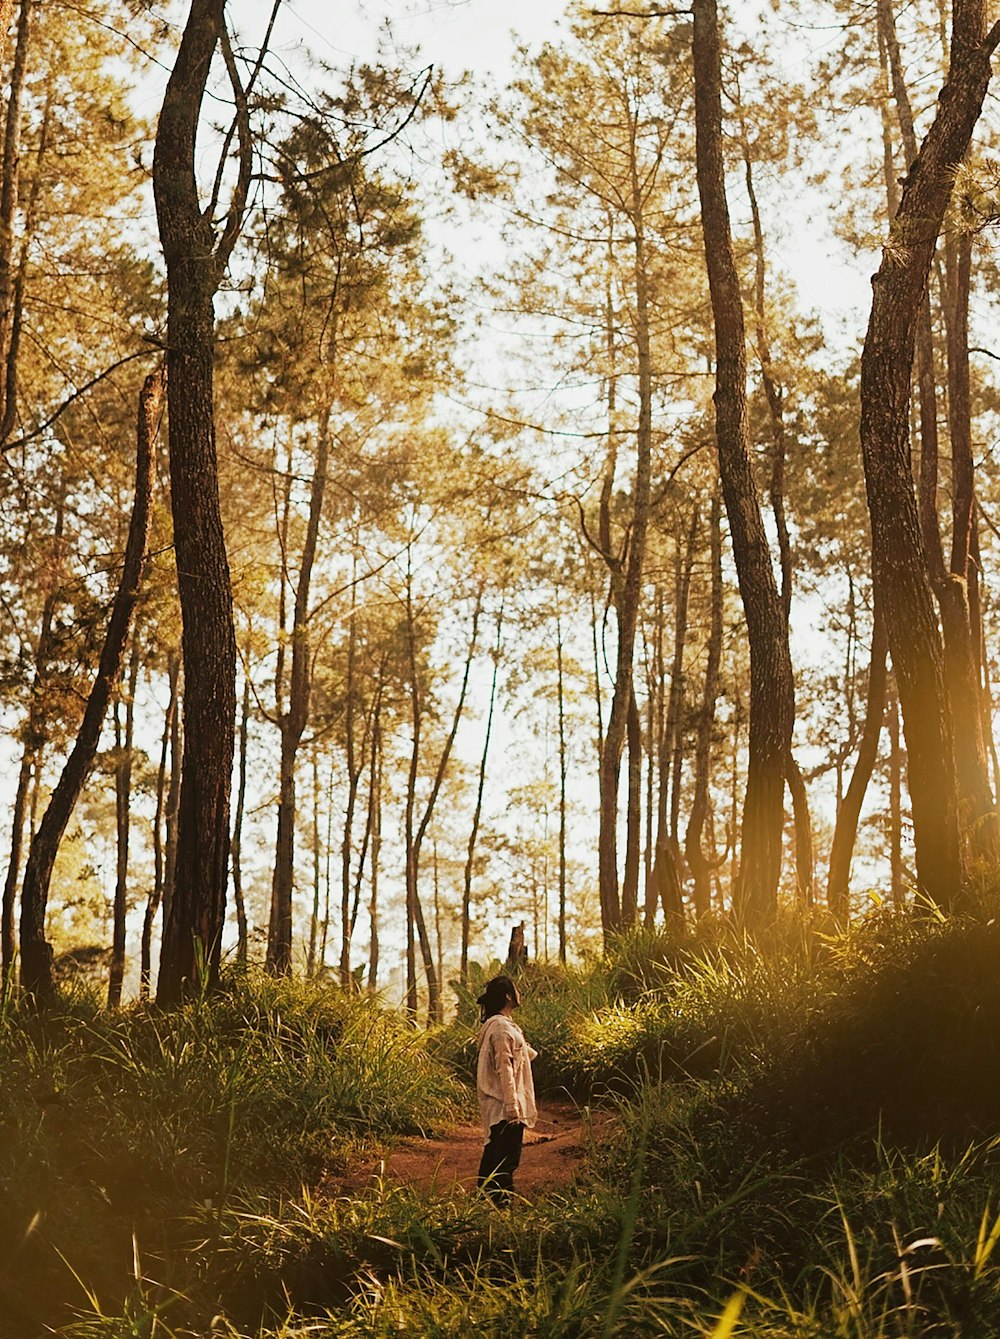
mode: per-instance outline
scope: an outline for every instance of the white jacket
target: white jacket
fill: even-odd
[[[486,1019],[478,1035],[477,1089],[484,1134],[488,1141],[492,1126],[502,1120],[518,1121],[530,1128],[534,1126],[537,1118],[531,1064],[537,1053],[527,1042],[521,1029],[506,1015],[498,1014]]]

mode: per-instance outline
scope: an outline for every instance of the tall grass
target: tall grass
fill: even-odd
[[[5,1212],[0,1223],[0,1261],[12,1262],[0,1279],[6,1308],[46,1322],[75,1291],[74,1269],[101,1300],[120,1297],[133,1268],[134,1236],[168,1279],[182,1269],[191,1243],[217,1230],[218,1217],[232,1197],[290,1195],[351,1158],[359,1143],[431,1127],[451,1116],[457,1096],[454,1082],[427,1054],[417,1033],[401,1020],[363,999],[315,986],[236,977],[221,994],[166,1014],[146,1007],[108,1013],[80,995],[45,1013],[34,1013],[10,1001],[0,1017],[0,1064],[6,1079],[0,1090],[0,1173],[5,1191]]]
[[[771,1336],[792,1339],[986,1339],[1000,1332],[1000,1141],[983,1135],[997,1091],[989,1033],[1000,994],[1000,941],[989,925],[886,917],[845,938],[821,937],[807,927],[781,927],[766,948],[721,932],[673,946],[658,938],[623,941],[604,961],[570,972],[535,967],[525,976],[522,1021],[535,1046],[548,1049],[547,1087],[600,1095],[612,1106],[614,1136],[598,1144],[570,1190],[504,1211],[461,1191],[421,1194],[383,1178],[358,1197],[335,1195],[316,1173],[337,1154],[330,1141],[417,1126],[427,1111],[447,1111],[449,1083],[410,1030],[344,999],[253,987],[209,1006],[211,1121],[185,1120],[178,1105],[158,1136],[182,1164],[168,1183],[177,1231],[159,1252],[120,1258],[117,1307],[82,1268],[81,1316],[62,1330],[68,1339],[116,1339],[128,1335],[286,1339],[296,1336],[601,1336]],[[89,1059],[79,1071],[48,1028],[21,1027],[21,1064],[54,1064],[59,1076],[42,1117],[97,1085],[136,1114],[136,1085],[155,1083],[158,1103],[175,1091],[197,1099],[200,1037],[192,1017],[137,1021],[135,1034],[95,1015],[77,1020]],[[477,982],[473,980],[454,1024],[431,1038],[432,1049],[469,1074]],[[924,1114],[900,1121],[891,1093],[902,1081],[905,1094],[925,1094]],[[195,1162],[214,1177],[210,1194],[200,1194]],[[273,1130],[294,1154],[265,1149]],[[936,1135],[947,1112],[947,1139]]]

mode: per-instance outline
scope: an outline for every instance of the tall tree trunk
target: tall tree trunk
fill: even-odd
[[[249,721],[251,701],[249,669],[245,666],[238,737],[237,782],[237,795],[233,821],[231,848],[231,866],[234,902],[237,924],[237,966],[244,970],[248,962],[248,925],[243,882],[242,853],[242,839],[247,787],[247,764]]]
[[[95,677],[76,739],[30,847],[22,888],[20,934],[22,986],[41,1003],[53,997],[52,950],[45,936],[45,918],[51,876],[61,839],[96,755],[107,707],[119,674],[123,652],[142,581],[153,472],[153,443],[163,388],[163,372],[155,372],[145,379],[139,401],[135,496],[119,586],[115,596]]]
[[[296,805],[295,782],[297,755],[309,717],[311,689],[311,661],[309,632],[311,579],[315,562],[327,480],[330,435],[329,424],[330,406],[324,406],[318,418],[317,447],[311,483],[309,509],[295,593],[291,639],[291,662],[286,710],[279,717],[281,740],[278,817],[275,863],[273,874],[270,925],[266,962],[269,971],[278,975],[290,973],[292,964],[292,906],[294,882]]]
[[[950,570],[946,569],[939,528],[937,497],[939,451],[936,373],[930,291],[926,285],[917,323],[915,352],[920,418],[919,512],[929,577],[941,611],[944,683],[951,716],[952,740],[963,825],[979,853],[990,854],[996,839],[992,826],[980,822],[993,808],[977,691],[976,652],[979,638],[971,620],[969,558],[974,490],[968,372],[968,300],[972,238],[966,236],[956,248],[949,243],[946,249],[948,278],[941,294],[947,332],[948,406],[952,464],[952,546]],[[884,34],[902,139],[908,163],[916,163],[918,146],[890,0],[878,0],[879,32]]]
[[[350,961],[353,931],[351,888],[351,863],[353,848],[353,826],[359,786],[364,766],[364,746],[359,753],[356,737],[356,652],[357,644],[356,623],[357,561],[358,546],[355,542],[353,560],[347,653],[345,693],[346,700],[345,727],[347,778],[347,792],[341,848],[341,934],[340,977],[342,988],[349,989],[352,983]]]
[[[740,866],[734,902],[737,919],[752,929],[768,924],[775,915],[782,854],[783,796],[794,716],[794,691],[786,621],[775,579],[751,466],[746,397],[746,365],[743,308],[730,231],[723,153],[721,93],[721,48],[716,0],[694,0],[693,54],[695,82],[696,166],[716,343],[716,389],[714,395],[719,468],[750,645],[751,688],[748,769],[743,815]]]
[[[370,936],[368,982],[368,992],[373,995],[377,990],[380,944],[379,937],[379,908],[378,897],[382,833],[381,820],[382,752],[381,709],[380,700],[377,704],[373,722],[369,799],[370,823],[372,831],[369,912]]]
[[[559,862],[558,885],[558,951],[560,963],[565,964],[567,959],[566,927],[567,875],[567,779],[568,773],[565,710],[565,694],[563,652],[563,638],[561,617],[557,615],[557,686],[560,788],[559,793]]]
[[[14,339],[14,331],[18,321],[14,257],[15,245],[15,217],[18,206],[21,121],[21,106],[32,36],[32,22],[35,0],[21,0],[16,42],[7,101],[0,182],[0,425],[13,419],[13,383],[8,374],[13,362],[8,358]],[[7,4],[5,23],[0,10],[2,41],[6,41],[12,6]]]
[[[773,453],[769,491],[777,539],[781,577],[780,600],[786,623],[790,617],[793,588],[793,561],[784,498],[784,480],[787,451],[787,434],[784,415],[784,391],[777,379],[772,360],[766,313],[766,269],[763,232],[753,178],[752,157],[745,127],[741,126],[746,186],[751,209],[755,254],[755,332],[761,376],[771,429]],[[793,807],[797,885],[800,900],[809,906],[813,899],[813,849],[811,820],[806,783],[794,755],[789,749],[786,778]]]
[[[160,1004],[174,1004],[199,985],[213,987],[218,981],[228,878],[230,798],[236,711],[235,668],[236,655],[230,575],[220,510],[213,402],[214,298],[242,225],[252,170],[252,150],[245,94],[240,86],[224,26],[225,0],[192,0],[160,114],[153,157],[153,193],[167,276],[167,357],[171,502],[183,633],[184,693],[184,753],[179,811],[175,884],[164,931],[157,995]],[[240,146],[237,181],[218,237],[215,200],[206,209],[200,200],[196,172],[196,139],[210,67],[221,40],[235,100]]]
[[[627,718],[627,808],[626,853],[621,892],[621,927],[626,930],[631,929],[636,923],[641,854],[642,816],[642,767],[643,755],[641,722],[633,680]]]
[[[710,625],[702,700],[698,721],[695,751],[694,788],[685,838],[685,854],[693,879],[693,899],[696,918],[703,919],[711,911],[711,880],[712,862],[703,851],[703,837],[706,820],[710,812],[711,746],[714,729],[722,651],[723,607],[721,513],[721,498],[717,488],[712,497],[710,521],[711,606]]]
[[[320,911],[322,887],[322,871],[320,829],[320,785],[318,749],[314,746],[312,753],[312,836],[313,882],[308,949],[306,967],[306,976],[311,979],[316,975],[316,957],[319,934]]]
[[[903,881],[902,842],[902,753],[900,745],[899,704],[894,675],[890,687],[888,716],[889,726],[890,756],[889,760],[890,778],[889,832],[891,896],[893,906],[900,910],[905,901]]]
[[[661,765],[662,776],[661,785],[666,783],[666,774],[669,768],[669,832],[663,831],[663,840],[669,837],[676,859],[680,857],[679,829],[685,736],[684,721],[686,710],[686,679],[684,667],[684,657],[688,636],[690,594],[695,555],[701,522],[700,507],[694,504],[683,557],[678,547],[677,554],[674,639],[667,718],[667,745]]]
[[[483,592],[480,585],[475,598],[469,647],[464,666],[461,686],[450,729],[443,745],[434,776],[419,822],[414,827],[416,781],[419,769],[419,753],[423,707],[416,656],[415,625],[410,574],[408,567],[407,602],[407,622],[411,678],[411,710],[413,726],[413,741],[407,789],[405,832],[408,948],[407,969],[407,1007],[412,1016],[416,1014],[417,996],[414,933],[420,947],[428,991],[428,1019],[431,1024],[442,1021],[441,984],[437,973],[432,945],[427,930],[418,886],[420,853],[446,772],[464,707],[472,664],[477,644]]]
[[[608,535],[602,534],[601,550],[610,569],[618,626],[614,692],[600,762],[600,804],[598,874],[602,927],[606,939],[622,928],[623,916],[619,895],[617,849],[618,797],[620,766],[633,704],[633,659],[641,596],[650,503],[652,422],[652,370],[649,299],[643,194],[639,179],[636,147],[637,121],[631,119],[628,152],[630,178],[629,219],[633,234],[634,323],[638,393],[635,470],[629,537],[621,558],[613,554]],[[639,870],[635,870],[636,887],[629,890],[630,904],[626,909],[633,920]],[[630,795],[634,783],[630,777]]]
[[[849,893],[850,869],[862,805],[878,754],[878,749],[886,705],[887,665],[887,647],[885,623],[880,606],[876,601],[874,610],[866,713],[854,771],[837,811],[829,861],[827,892],[827,904],[831,913],[841,925],[846,925],[849,918]]]
[[[952,710],[958,783],[971,847],[977,854],[991,858],[996,855],[997,835],[993,793],[990,786],[986,743],[983,731],[981,660],[982,629],[979,614],[978,567],[973,557],[976,512],[971,412],[968,323],[971,280],[972,236],[966,232],[946,244],[946,289],[944,300],[947,315],[948,415],[952,465],[952,543],[950,561],[949,601],[956,609],[957,634],[946,647],[945,667]]]
[[[167,785],[167,762],[178,711],[178,687],[180,667],[180,656],[172,652],[168,659],[168,676],[169,694],[162,735],[160,756],[157,773],[156,804],[152,830],[154,858],[154,883],[145,907],[141,936],[139,997],[141,1001],[148,1000],[151,986],[152,968],[152,929],[160,903],[165,901],[166,874],[167,862],[164,857],[163,827],[169,804]],[[173,754],[174,763],[178,763],[178,751],[175,747]]]
[[[15,925],[15,907],[23,841],[25,816],[32,779],[37,774],[44,735],[42,722],[45,682],[52,649],[54,614],[60,595],[54,584],[47,591],[43,604],[38,638],[35,650],[32,684],[24,730],[21,761],[12,811],[11,844],[2,902],[2,979],[5,985],[12,973],[16,952]],[[57,509],[54,534],[56,552],[60,549],[64,527],[64,507],[61,501]]]
[[[925,298],[930,265],[956,171],[968,148],[990,77],[990,58],[1000,38],[1000,24],[987,37],[985,0],[955,0],[951,66],[934,121],[907,176],[878,273],[873,278],[873,303],[861,361],[861,439],[872,531],[874,580],[886,617],[888,640],[902,707],[919,885],[942,908],[953,906],[960,893],[963,871],[955,761],[943,670],[942,645],[932,600],[909,459],[909,393],[914,354],[914,333]]]
[[[120,1006],[124,979],[126,958],[126,929],[133,743],[134,739],[134,708],[140,660],[139,648],[133,644],[130,659],[126,692],[124,734],[122,730],[119,699],[114,703],[116,821],[117,839],[116,884],[113,909],[113,933],[108,992],[108,1008]]]
[[[476,844],[481,818],[489,749],[493,724],[500,658],[504,606],[503,601],[497,614],[495,643],[493,653],[493,665],[485,731],[478,776],[477,793],[464,868],[461,922],[460,982],[463,987],[467,984],[470,935],[470,921],[471,899]],[[557,636],[557,654],[560,678],[559,682],[561,694],[561,631]],[[560,728],[563,719],[560,714]],[[560,696],[560,713],[562,705]]]

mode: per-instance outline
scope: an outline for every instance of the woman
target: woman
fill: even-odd
[[[482,1024],[478,1036],[477,1088],[485,1141],[477,1182],[495,1202],[506,1202],[513,1193],[513,1175],[520,1161],[524,1129],[535,1126],[537,1115],[530,1062],[538,1055],[525,1040],[523,1032],[513,1021],[513,1010],[521,1004],[517,989],[510,976],[501,975],[491,979],[478,999]]]

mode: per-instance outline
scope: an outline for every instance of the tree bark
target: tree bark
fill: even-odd
[[[45,936],[45,920],[50,881],[59,845],[96,755],[108,703],[119,673],[123,653],[142,580],[153,473],[153,443],[163,388],[163,372],[155,372],[146,378],[139,398],[135,494],[120,583],[115,596],[95,679],[76,739],[30,847],[22,888],[20,934],[22,986],[41,1004],[53,998],[55,985],[52,973],[52,949]]]
[[[907,176],[879,270],[873,278],[873,303],[861,361],[861,440],[872,534],[874,582],[885,612],[890,652],[897,679],[905,733],[919,885],[924,893],[944,909],[953,906],[961,893],[963,865],[952,727],[944,683],[942,644],[933,605],[910,464],[909,437],[909,394],[914,355],[914,333],[925,296],[930,265],[956,171],[968,148],[990,78],[990,58],[1000,38],[1000,25],[987,36],[985,0],[955,0],[951,66],[934,121]]]
[[[225,0],[193,0],[161,108],[153,159],[153,193],[167,273],[167,360],[171,501],[183,632],[184,694],[184,753],[179,811],[175,886],[164,930],[157,996],[159,1004],[174,1004],[200,986],[211,989],[218,981],[228,879],[230,796],[236,713],[235,667],[236,655],[230,576],[220,509],[213,401],[214,298],[243,222],[253,162],[245,95],[237,79],[224,28]],[[218,237],[213,203],[203,208],[196,178],[196,139],[210,67],[221,40],[236,104],[240,147],[237,182]]]
[[[944,684],[950,710],[961,824],[980,854],[992,854],[996,833],[981,821],[993,808],[977,690],[976,652],[978,637],[972,625],[968,584],[976,578],[968,568],[974,489],[968,373],[968,300],[972,238],[967,235],[960,242],[942,296],[947,332],[948,406],[952,464],[952,547],[950,569],[946,569],[937,508],[939,441],[933,322],[927,281],[918,316],[915,351],[920,428],[919,511],[929,578],[941,612]],[[904,150],[909,163],[915,165],[919,151],[890,0],[878,0],[879,34],[884,36]]]
[[[746,364],[743,308],[730,231],[723,153],[721,93],[721,48],[716,0],[694,0],[693,52],[695,84],[696,166],[716,343],[716,429],[720,474],[750,645],[751,689],[747,783],[743,811],[740,866],[733,904],[738,921],[752,929],[767,925],[776,913],[784,817],[783,795],[794,715],[794,691],[786,622],[775,580],[751,465],[746,400]]]

